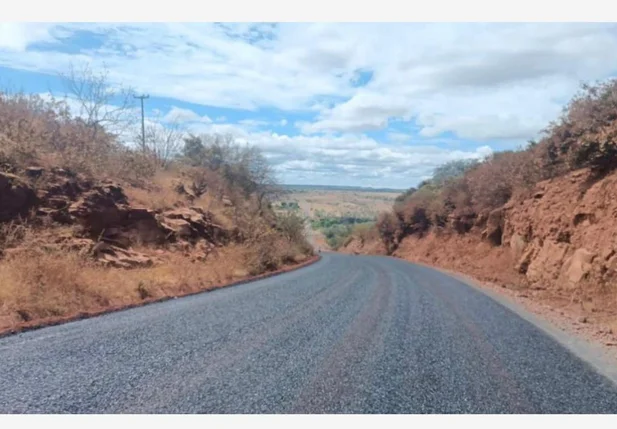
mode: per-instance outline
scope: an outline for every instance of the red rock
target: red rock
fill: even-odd
[[[31,209],[37,205],[38,201],[37,197],[33,189],[22,181],[18,176],[6,173],[0,173],[0,222],[9,221],[19,216],[26,217]]]

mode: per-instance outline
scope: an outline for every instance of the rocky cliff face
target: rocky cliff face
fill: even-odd
[[[76,227],[73,234],[56,235],[47,240],[41,242],[41,246],[54,246],[89,254],[104,265],[119,268],[133,268],[153,265],[157,260],[130,249],[135,245],[151,245],[183,252],[202,261],[214,250],[230,241],[232,233],[218,224],[211,213],[199,207],[190,206],[158,212],[145,207],[138,207],[130,204],[122,187],[110,181],[94,182],[62,169],[45,170],[33,167],[27,170],[27,174],[35,184],[8,173],[0,173],[0,220],[5,222],[29,216],[29,222],[52,222]],[[18,248],[3,249],[5,254],[19,252]]]
[[[581,170],[555,180],[538,183],[534,197],[518,202],[510,202],[504,207],[505,219],[502,241],[509,248],[515,262],[513,268],[525,276],[529,284],[573,290],[580,287],[613,289],[617,284],[617,174],[613,174],[591,185],[588,171]]]

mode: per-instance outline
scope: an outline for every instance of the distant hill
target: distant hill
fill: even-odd
[[[323,185],[304,185],[286,184],[281,186],[287,190],[292,191],[312,191],[316,190],[335,191],[344,191],[367,192],[380,192],[397,193],[401,193],[405,191],[405,189],[383,188],[362,187],[356,186],[345,186]]]

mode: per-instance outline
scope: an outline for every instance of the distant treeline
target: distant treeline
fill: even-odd
[[[372,222],[376,221],[374,217],[364,217],[344,216],[336,217],[330,216],[325,217],[320,217],[311,221],[311,224],[314,229],[330,228],[336,225],[355,225],[355,224]]]
[[[296,202],[286,202],[284,201],[280,203],[280,207],[284,209],[297,210],[301,209],[300,208],[298,203]]]

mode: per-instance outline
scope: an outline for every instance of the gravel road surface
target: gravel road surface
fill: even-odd
[[[617,413],[617,387],[538,328],[484,294],[443,273],[390,258],[325,254],[320,262],[297,271],[247,284],[0,339],[0,413]]]

